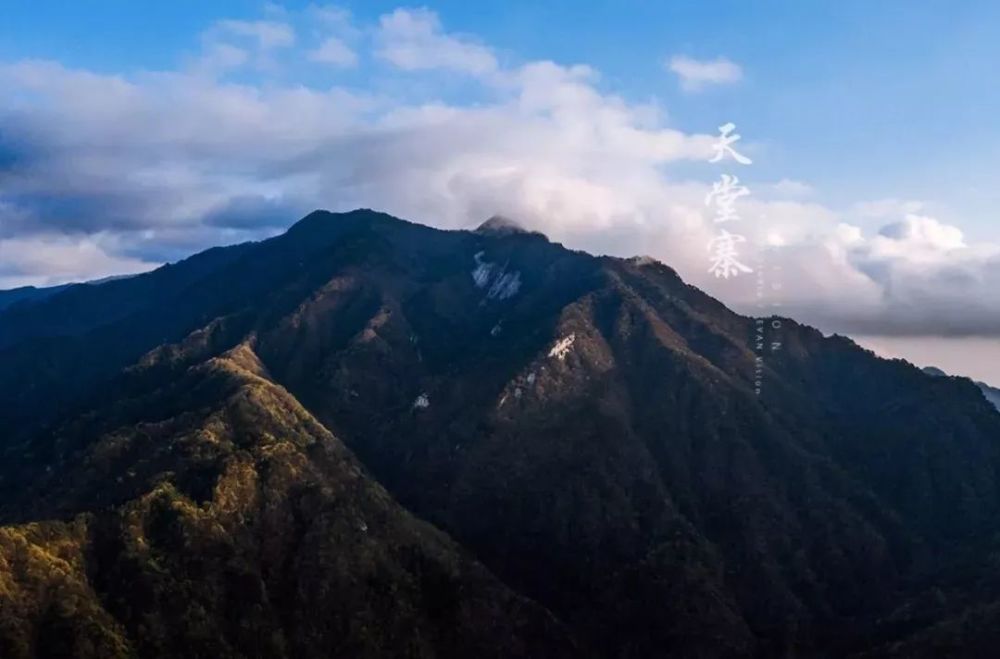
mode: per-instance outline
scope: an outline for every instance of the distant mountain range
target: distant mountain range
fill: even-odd
[[[45,287],[25,286],[12,289],[0,290],[0,311],[16,303],[24,302],[29,303],[41,300],[76,286],[94,286],[131,277],[133,275],[123,275],[121,276],[112,276],[90,281],[58,285]]]
[[[438,231],[372,211],[314,212],[274,239],[208,251],[140,276],[24,297],[0,310],[0,657],[614,657],[920,657],[993,655],[1000,626],[1000,414],[969,379],[938,377],[785,318],[759,349],[759,330],[773,324],[734,313],[654,260],[596,257],[566,248],[499,218],[474,231]]]
[[[987,400],[988,400],[1000,410],[1000,389],[995,388],[982,382],[974,381],[975,383],[982,391]],[[923,372],[936,377],[948,377],[947,373],[940,369],[935,367],[925,367]]]
[[[55,294],[68,288],[71,285],[59,285],[61,286],[41,287],[28,286],[4,290],[0,290],[0,311],[16,303],[37,301],[44,298]]]

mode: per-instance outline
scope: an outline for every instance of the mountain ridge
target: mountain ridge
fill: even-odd
[[[984,382],[973,380],[974,384],[982,390],[984,397],[1000,410],[1000,389],[992,386]],[[940,369],[935,367],[924,367],[922,370],[926,373],[935,377],[952,377],[947,373]]]
[[[206,459],[197,409],[219,405],[215,387],[198,378],[225,363],[278,388],[315,423],[319,435],[335,437],[373,483],[422,523],[454,539],[459,554],[496,576],[490,625],[529,626],[534,632],[500,638],[598,656],[637,657],[669,651],[686,656],[847,656],[860,651],[888,655],[978,603],[1000,596],[962,575],[993,552],[989,531],[997,526],[1000,417],[970,381],[932,378],[906,362],[882,360],[851,342],[783,319],[783,350],[765,354],[761,392],[756,396],[755,320],[734,313],[657,262],[589,256],[530,233],[440,231],[364,210],[344,214],[312,213],[279,237],[247,246],[155,276],[161,297],[136,307],[134,291],[150,290],[149,280],[113,282],[126,308],[103,324],[63,322],[55,335],[44,312],[18,310],[15,330],[1,331],[0,419],[17,419],[49,400],[65,401],[45,418],[8,437],[0,479],[0,524],[14,525],[120,511],[169,486],[198,506],[213,506],[226,469]],[[121,459],[112,473],[137,474],[118,486],[79,469]],[[155,429],[176,452],[121,451],[122,436],[147,447]],[[64,315],[82,303],[71,290],[44,302],[49,313]],[[226,435],[263,447],[274,441],[246,429]],[[253,399],[239,409],[253,419],[276,404]],[[294,415],[271,422],[275,435],[296,434]],[[391,656],[401,645],[365,646],[365,656]],[[96,352],[108,362],[65,374]],[[931,606],[914,604],[936,587],[946,593]],[[451,656],[453,645],[431,644],[426,656]],[[421,589],[408,589],[406,601],[423,611]],[[156,644],[132,626],[129,638]],[[282,622],[277,628],[290,639],[299,633]],[[212,612],[220,594],[203,593]],[[9,397],[27,380],[31,392]],[[187,560],[182,545],[169,560]],[[389,570],[404,585],[407,571]],[[52,371],[35,376],[39,362]]]

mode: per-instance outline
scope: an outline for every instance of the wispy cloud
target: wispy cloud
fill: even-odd
[[[304,17],[309,26],[309,31],[317,41],[316,45],[307,51],[307,56],[311,61],[337,68],[355,68],[360,60],[357,48],[364,35],[364,31],[356,25],[355,21],[349,10],[341,7],[329,5],[310,5],[304,12]]]
[[[253,39],[261,50],[268,50],[291,47],[295,42],[295,34],[291,26],[284,22],[262,20],[254,21],[232,20],[221,20],[214,26],[213,31],[223,34]]]
[[[349,68],[357,65],[358,57],[356,53],[342,39],[335,37],[327,37],[318,47],[309,53],[309,58],[313,61],[337,67]]]
[[[924,203],[918,200],[905,200],[894,198],[883,198],[881,199],[862,201],[855,204],[852,210],[855,214],[863,218],[878,219],[897,217],[908,214],[921,212],[924,207]]]
[[[709,60],[700,60],[684,55],[673,55],[666,63],[666,67],[679,77],[682,89],[691,92],[697,92],[709,86],[735,83],[741,80],[743,76],[742,68],[737,64],[724,57],[719,57]]]
[[[783,178],[771,186],[772,191],[781,196],[792,198],[797,198],[806,197],[815,191],[809,184],[793,179]]]
[[[397,9],[391,13],[381,17],[376,38],[378,45],[377,53],[379,57],[404,70],[443,69],[478,75],[490,73],[498,69],[498,62],[492,50],[468,37],[445,33],[436,14],[428,9]]]
[[[190,69],[200,75],[217,76],[252,64],[255,68],[265,70],[274,67],[274,54],[281,50],[292,48],[296,42],[296,32],[290,23],[274,20],[258,20],[252,21],[225,19],[216,22],[201,34],[202,52],[191,64]]]

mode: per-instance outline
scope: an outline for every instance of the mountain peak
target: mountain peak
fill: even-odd
[[[529,234],[542,235],[537,232],[528,230],[517,221],[504,215],[497,214],[492,216],[477,227],[476,232],[498,235],[525,234]]]

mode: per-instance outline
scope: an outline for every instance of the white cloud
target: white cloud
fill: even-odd
[[[357,48],[365,32],[356,25],[350,11],[342,7],[330,5],[310,5],[305,11],[303,16],[311,34],[316,40],[317,45],[305,54],[309,60],[338,68],[352,68],[358,65],[359,59]]]
[[[314,50],[309,53],[309,58],[313,61],[337,67],[349,68],[355,66],[358,61],[358,56],[344,41],[336,37],[328,37]]]
[[[0,121],[11,155],[0,202],[2,282],[49,283],[129,271],[213,245],[269,236],[312,207],[345,210],[365,205],[442,228],[469,227],[496,213],[515,218],[575,248],[618,255],[651,254],[676,268],[688,280],[746,312],[757,313],[753,277],[725,282],[710,277],[705,247],[716,228],[703,201],[710,181],[682,181],[671,175],[671,164],[708,159],[714,135],[685,132],[666,123],[657,105],[634,103],[605,91],[594,68],[540,61],[502,68],[488,47],[444,33],[433,13],[400,10],[381,19],[375,45],[384,51],[390,33],[400,38],[387,56],[404,69],[443,67],[474,73],[483,93],[468,103],[442,103],[433,85],[412,85],[395,73],[370,81],[377,94],[335,87],[314,88],[289,79],[240,82],[183,71],[148,72],[129,76],[105,75],[32,60],[0,66]],[[785,179],[744,200],[747,263],[781,267],[781,311],[832,330],[879,334],[996,334],[1000,321],[1000,247],[970,243],[958,229],[929,216],[916,201],[880,200],[839,212],[808,200],[809,186]],[[13,258],[16,251],[51,254],[48,260]],[[855,216],[879,220],[880,231],[852,222]],[[345,34],[325,23],[318,40]],[[66,251],[78,241],[82,252]]]
[[[318,24],[325,30],[329,30],[346,37],[354,38],[361,33],[355,26],[351,13],[347,8],[331,5],[311,5],[306,9],[306,14],[310,21]]]
[[[206,43],[200,58],[196,62],[194,68],[196,72],[213,76],[219,75],[227,71],[239,68],[248,63],[250,59],[250,53],[245,49],[226,43]]]
[[[261,20],[257,21],[223,20],[216,23],[214,30],[218,33],[251,39],[256,42],[257,46],[263,50],[270,50],[278,48],[287,48],[293,46],[295,42],[295,33],[290,25],[282,22]]]
[[[911,214],[885,225],[874,235],[868,236],[859,228],[843,224],[825,240],[830,255],[844,266],[844,274],[850,273],[851,279],[839,282],[840,295],[816,295],[813,302],[808,301],[808,292],[795,274],[790,279],[797,285],[790,288],[791,308],[806,314],[810,320],[832,330],[873,335],[995,336],[1000,325],[1000,301],[994,292],[1000,284],[1000,245],[968,245],[960,229],[930,217]],[[791,253],[788,258],[798,258],[804,270],[822,267],[822,263]]]
[[[0,239],[0,289],[13,288],[26,285],[44,285],[75,281],[92,280],[112,275],[133,274],[149,270],[158,265],[137,258],[117,256],[108,253],[101,235],[79,238],[62,235],[42,235],[23,238]]]
[[[666,63],[667,68],[680,78],[682,89],[692,92],[699,91],[710,85],[718,85],[735,83],[741,80],[743,76],[742,67],[723,56],[710,60],[700,60],[683,55],[674,55]]]
[[[468,38],[444,33],[437,15],[429,9],[398,9],[381,17],[376,38],[378,45],[377,55],[400,69],[411,71],[437,69],[450,70],[475,75],[489,74],[497,70],[498,62],[491,49]]]
[[[947,225],[931,217],[908,213],[902,220],[886,225],[881,229],[877,238],[878,244],[893,245],[893,250],[912,255],[916,252],[927,252],[942,255],[967,247],[962,231],[956,227]]]
[[[248,21],[227,19],[216,22],[201,34],[202,48],[201,53],[190,61],[188,68],[191,72],[202,76],[217,77],[250,64],[260,71],[275,68],[275,52],[292,48],[296,42],[296,34],[291,24],[276,20],[266,20]]]

